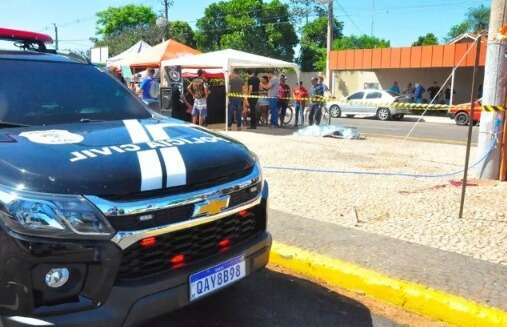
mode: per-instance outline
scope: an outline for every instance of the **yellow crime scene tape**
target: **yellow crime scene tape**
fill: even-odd
[[[413,110],[445,111],[447,111],[451,108],[459,109],[462,108],[465,110],[470,108],[470,104],[468,103],[456,105],[438,104],[416,103],[401,102],[387,103],[375,103],[358,100],[353,100],[351,101],[338,101],[337,105],[343,104],[364,105],[371,105],[373,104],[378,107],[386,107],[398,109]],[[243,98],[266,99],[273,99],[273,98],[292,101],[307,101],[317,103],[322,103],[330,101],[337,101],[336,97],[328,97],[322,96],[298,98],[292,97],[286,97],[282,98],[265,96],[266,95],[248,95],[240,93],[234,93],[232,92],[227,94],[231,98]],[[481,110],[488,112],[506,112],[506,106],[493,105],[481,105]],[[478,109],[476,106],[474,110]]]

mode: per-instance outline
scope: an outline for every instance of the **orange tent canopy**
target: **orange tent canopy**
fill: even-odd
[[[201,52],[186,45],[171,39],[145,50],[131,57],[126,60],[130,67],[139,69],[146,68],[159,68],[161,61],[180,57],[190,55],[200,54]]]

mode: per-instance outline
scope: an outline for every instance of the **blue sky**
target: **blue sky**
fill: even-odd
[[[489,5],[491,0],[344,0],[340,1],[335,0],[335,16],[345,23],[344,31],[345,35],[366,33],[370,35],[372,18],[374,12],[374,35],[391,40],[391,46],[401,46],[410,45],[418,36],[431,31],[440,38],[444,37],[452,25],[461,21],[468,8],[477,6],[481,4]],[[87,49],[91,44],[89,38],[95,35],[95,13],[110,6],[119,6],[132,3],[150,5],[157,11],[161,10],[160,0],[7,0],[0,0],[0,27],[18,28],[53,34],[51,23],[55,23],[60,26],[59,30],[61,42],[60,48],[72,48]],[[196,20],[202,16],[206,7],[215,0],[174,0],[175,4],[170,10],[170,20],[184,20],[194,25]]]

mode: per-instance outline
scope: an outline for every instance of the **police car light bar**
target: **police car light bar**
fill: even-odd
[[[0,28],[0,39],[4,40],[23,41],[34,42],[38,43],[49,44],[53,43],[53,39],[48,35],[40,33],[4,28]]]

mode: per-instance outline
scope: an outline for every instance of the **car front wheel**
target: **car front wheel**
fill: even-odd
[[[332,105],[329,110],[330,114],[332,118],[337,118],[341,117],[341,110],[338,105]]]
[[[378,120],[386,121],[391,119],[391,113],[389,109],[387,108],[379,108],[376,115]]]
[[[469,116],[468,114],[464,112],[459,112],[455,117],[455,121],[457,125],[462,126],[468,125],[469,121]]]

